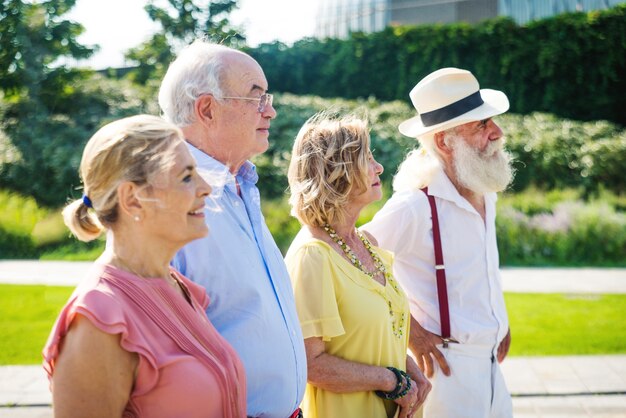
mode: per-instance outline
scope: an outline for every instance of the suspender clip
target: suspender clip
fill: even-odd
[[[444,348],[448,348],[449,344],[453,343],[454,344],[458,344],[458,341],[451,337],[447,338],[443,338],[442,336],[442,340],[443,346]]]

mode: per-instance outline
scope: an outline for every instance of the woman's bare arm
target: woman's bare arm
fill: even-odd
[[[63,339],[52,377],[53,406],[55,418],[83,416],[96,417],[121,417],[130,396],[138,363],[138,356],[123,349],[120,345],[120,335],[108,334],[98,329],[85,317],[78,314],[73,321],[67,334]]]

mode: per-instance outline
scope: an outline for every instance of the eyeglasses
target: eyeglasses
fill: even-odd
[[[221,99],[233,99],[253,101],[257,101],[259,102],[257,110],[259,113],[263,113],[267,107],[272,105],[273,101],[273,95],[268,93],[264,93],[264,94],[257,98],[246,97],[230,96],[222,96]]]

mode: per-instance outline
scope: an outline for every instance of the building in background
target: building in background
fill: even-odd
[[[607,9],[625,1],[621,0],[319,0],[315,36],[320,38],[331,37],[342,38],[355,31],[372,32],[379,31],[390,25],[465,22],[474,23],[498,16],[510,16],[519,24],[567,12]]]

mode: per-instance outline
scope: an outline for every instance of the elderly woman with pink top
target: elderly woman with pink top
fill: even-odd
[[[234,351],[212,326],[204,313],[209,301],[203,288],[193,283],[169,266],[169,261],[184,244],[206,235],[208,231],[204,221],[205,199],[212,190],[197,173],[196,164],[184,143],[179,129],[154,116],[140,115],[108,124],[97,132],[87,144],[83,154],[80,171],[84,187],[84,197],[68,205],[63,213],[67,226],[78,239],[85,241],[93,240],[106,230],[110,233],[110,245],[95,263],[89,274],[74,292],[60,314],[44,349],[44,366],[50,378],[55,417],[225,417],[240,418],[246,416],[246,387],[243,367]]]

